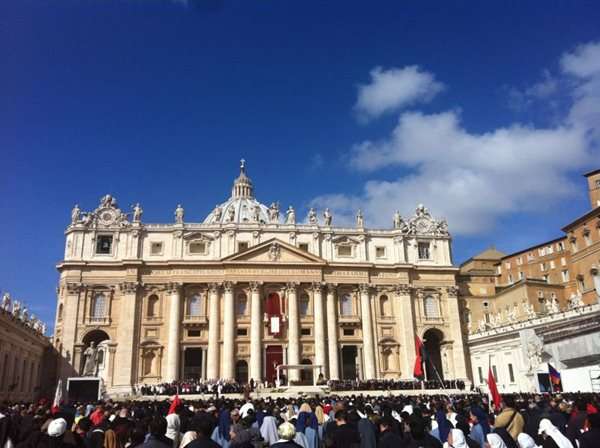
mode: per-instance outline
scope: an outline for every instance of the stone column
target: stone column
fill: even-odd
[[[262,378],[262,345],[263,327],[261,311],[260,288],[260,282],[250,282],[251,300],[251,318],[250,341],[250,367],[249,378],[254,379],[255,382],[261,382]]]
[[[314,330],[315,352],[315,365],[322,365],[321,371],[326,378],[328,374],[325,341],[324,314],[323,298],[322,293],[322,285],[319,283],[313,283],[314,315]]]
[[[207,376],[209,380],[214,380],[219,378],[219,358],[220,336],[219,290],[219,285],[215,283],[209,284],[209,308],[208,331],[208,346],[206,364]]]
[[[446,293],[449,315],[448,317],[450,330],[450,338],[453,340],[451,349],[453,356],[453,379],[460,379],[467,380],[466,363],[466,357],[463,342],[463,335],[460,317],[460,313],[458,301],[458,288],[455,286],[446,287]]]
[[[121,293],[120,301],[119,324],[117,328],[117,340],[118,344],[116,354],[116,376],[114,379],[115,386],[120,388],[121,392],[130,392],[135,381],[133,377],[134,371],[134,354],[136,350],[135,344],[137,329],[138,289],[139,285],[138,282],[124,282],[119,285],[119,289]]]
[[[223,285],[224,289],[223,334],[222,372],[221,373],[221,378],[226,379],[234,379],[235,375],[234,344],[235,346],[235,315],[234,292],[234,286],[232,282],[226,281]]]
[[[375,360],[374,353],[373,326],[370,305],[370,286],[367,284],[360,284],[360,291],[361,313],[363,345],[364,369],[364,380],[375,379]]]
[[[169,313],[167,362],[166,369],[165,381],[170,382],[178,379],[178,373],[180,353],[180,334],[181,312],[181,284],[170,284],[167,289],[167,293],[170,295],[169,300]]]
[[[291,282],[287,284],[288,312],[288,348],[287,352],[288,364],[296,365],[300,363],[299,347],[300,343],[299,336],[299,319],[297,298],[296,283]],[[299,381],[300,377],[300,371],[296,369],[293,369],[288,372],[288,377],[290,381]]]
[[[335,299],[336,285],[328,284],[327,289],[326,310],[327,308],[327,332],[328,346],[329,368],[329,379],[335,380],[339,379],[338,345],[337,340],[338,331]]]
[[[395,314],[397,318],[396,322],[402,350],[402,362],[400,367],[401,373],[401,378],[405,380],[413,380],[413,369],[416,355],[415,346],[415,337],[414,316],[412,302],[411,289],[409,285],[398,285],[395,290],[396,298],[395,296],[396,307]]]
[[[80,314],[80,303],[83,302],[81,293],[85,291],[86,286],[78,283],[67,283],[66,286],[61,288],[63,299],[63,315],[62,324],[63,330],[62,341],[62,353],[64,360],[61,356],[60,367],[60,376],[65,383],[68,377],[78,375],[80,366],[74,363],[73,355],[75,349],[77,324],[81,323]]]

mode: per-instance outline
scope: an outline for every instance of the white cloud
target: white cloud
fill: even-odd
[[[412,213],[417,203],[424,203],[434,215],[447,217],[452,232],[456,234],[474,234],[488,232],[501,217],[514,213],[546,209],[581,190],[580,186],[574,186],[569,179],[570,174],[586,168],[598,160],[596,136],[600,127],[600,73],[596,59],[600,57],[600,44],[589,44],[563,56],[560,62],[565,74],[571,77],[572,102],[569,111],[555,127],[538,128],[517,123],[483,133],[469,132],[463,127],[458,110],[432,114],[411,111],[402,113],[391,135],[379,141],[364,141],[350,149],[350,166],[356,170],[376,176],[366,183],[358,196],[326,195],[315,198],[311,204],[320,208],[329,207],[340,217],[338,221],[352,222],[355,210],[360,207],[365,213],[367,226],[390,227],[394,209],[399,209],[404,215]],[[559,82],[548,74],[545,84],[527,90],[529,96],[551,97],[555,88],[548,82]],[[395,167],[410,174],[391,180],[377,179],[377,169]]]
[[[369,84],[359,86],[357,101],[355,105],[355,110],[362,121],[378,117],[386,113],[419,103],[428,102],[436,95],[444,89],[444,85],[436,80],[433,74],[422,70],[417,66],[408,66],[400,69],[396,68],[385,70],[380,67],[376,67],[370,72],[371,80]]]

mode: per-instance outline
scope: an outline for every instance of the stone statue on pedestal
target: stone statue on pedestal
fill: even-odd
[[[13,303],[12,310],[13,317],[20,318],[20,315],[21,305],[19,301],[15,300]]]
[[[83,370],[83,376],[94,376],[96,375],[98,356],[98,351],[95,345],[95,342],[91,341],[89,347],[84,351],[83,355],[85,360]]]
[[[221,207],[218,204],[213,211],[214,219],[217,223],[218,222],[221,220],[223,211]]]
[[[226,222],[234,222],[235,216],[235,208],[232,206],[227,209],[227,217]]]
[[[8,311],[10,310],[11,303],[10,294],[7,292],[5,292],[2,297],[2,303],[1,305],[3,310]]]
[[[324,217],[324,222],[325,226],[331,226],[332,222],[332,216],[330,212],[329,208],[326,208],[323,215]]]
[[[317,215],[315,209],[311,207],[308,214],[308,219],[310,224],[315,225],[318,223]]]
[[[356,216],[356,224],[357,228],[363,228],[364,226],[364,218],[361,209],[359,209]]]
[[[72,209],[71,216],[71,223],[72,225],[76,225],[79,221],[81,213],[81,210],[78,205],[79,204],[75,204],[74,208]]]
[[[178,204],[175,211],[175,220],[177,224],[183,224],[184,216],[184,210],[180,203]]]
[[[286,212],[286,224],[294,224],[296,223],[295,212],[294,208],[290,205],[287,211]]]
[[[270,207],[269,208],[269,221],[272,223],[278,223],[279,221],[279,216],[280,212],[278,203],[271,203]]]
[[[138,223],[141,222],[143,211],[139,203],[136,203],[133,207],[133,221],[134,223]]]

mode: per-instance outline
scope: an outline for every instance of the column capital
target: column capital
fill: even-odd
[[[401,284],[395,286],[395,290],[396,294],[401,295],[410,295],[410,294],[413,289],[409,284]]]
[[[299,284],[298,282],[288,282],[285,284],[285,288],[289,294],[289,292],[296,292],[297,286],[298,288]]]
[[[321,282],[312,282],[311,284],[311,288],[314,292],[318,292],[321,293],[323,288],[323,283]]]
[[[234,287],[235,283],[231,281],[224,281],[222,285],[225,292],[225,293],[229,293],[233,292]]]
[[[264,282],[255,281],[253,281],[249,283],[249,285],[251,292],[258,292],[260,289],[263,283]]]
[[[133,294],[137,293],[138,289],[144,285],[140,282],[136,281],[132,282],[131,281],[127,282],[123,282],[118,285],[120,291],[125,294]]]
[[[328,294],[334,294],[336,293],[338,284],[336,283],[326,283],[326,285],[325,286]]]
[[[458,297],[459,288],[457,286],[453,285],[445,288],[448,296],[454,298]]]
[[[83,291],[85,287],[86,286],[81,283],[67,282],[66,285],[67,292],[70,294],[74,294]]]
[[[221,287],[222,286],[218,283],[208,283],[208,289],[211,294],[213,294],[218,293]]]
[[[373,288],[373,285],[366,283],[362,283],[358,285],[359,290],[361,294],[369,294]]]
[[[165,285],[165,289],[169,295],[170,294],[180,293],[182,288],[183,284],[178,282],[172,282]]]

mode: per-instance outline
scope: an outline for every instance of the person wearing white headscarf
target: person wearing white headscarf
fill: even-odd
[[[529,434],[525,433],[520,433],[517,438],[517,441],[520,448],[540,448],[535,442],[534,440]]]
[[[551,438],[555,445],[559,448],[574,448],[572,444],[568,438],[560,432],[560,430],[555,426],[552,423],[549,419],[544,418],[540,421],[538,433],[543,435],[545,439]],[[544,442],[542,445],[542,447],[546,448],[547,444],[549,446],[551,445]]]
[[[490,433],[486,435],[487,441],[487,442],[490,446],[490,448],[507,448],[507,446],[499,435],[494,433]]]
[[[260,432],[263,439],[266,443],[270,446],[277,442],[279,439],[277,425],[277,421],[275,417],[268,415],[263,418],[263,422],[260,428]]]
[[[195,431],[187,431],[183,436],[180,443],[179,448],[184,448],[194,440],[195,440],[199,437]]]
[[[459,429],[451,429],[447,440],[444,444],[444,448],[468,448],[468,446],[463,432]]]

